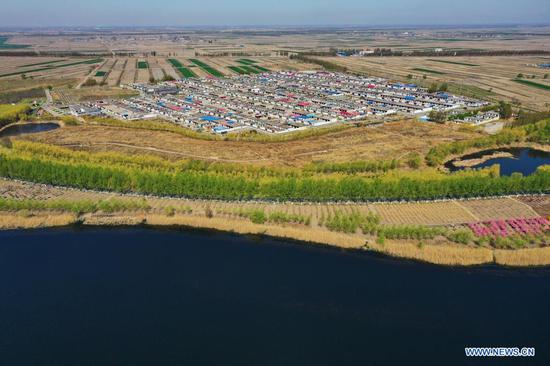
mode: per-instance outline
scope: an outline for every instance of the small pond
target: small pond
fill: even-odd
[[[12,125],[4,129],[0,133],[0,137],[7,137],[16,136],[24,134],[33,133],[44,132],[56,129],[60,127],[57,123],[52,122],[50,123],[36,123],[18,124]]]
[[[465,169],[465,167],[458,167],[454,165],[455,161],[462,160],[479,159],[486,156],[502,152],[514,155],[509,157],[495,157],[468,168],[478,169],[492,166],[499,163],[501,175],[508,176],[514,173],[521,173],[526,176],[535,172],[537,168],[543,165],[550,165],[550,153],[543,151],[530,148],[505,148],[503,149],[497,149],[487,150],[463,156],[460,158],[449,161],[444,164],[446,168],[453,172]]]

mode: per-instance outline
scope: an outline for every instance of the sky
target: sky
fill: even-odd
[[[544,24],[550,24],[550,0],[334,0],[201,0],[197,1],[179,0],[35,0],[15,1],[4,1],[0,15],[0,26],[7,27],[91,26],[271,26],[275,25],[288,26],[342,25],[363,26],[452,25]]]

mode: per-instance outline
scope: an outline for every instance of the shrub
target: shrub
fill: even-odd
[[[411,168],[413,169],[417,169],[420,167],[421,163],[421,158],[420,154],[416,153],[411,154],[408,159],[407,161],[407,165]]]
[[[464,244],[468,244],[474,240],[474,236],[472,232],[470,230],[462,229],[461,230],[451,231],[445,236],[450,240],[456,243]]]
[[[171,206],[168,206],[164,208],[164,214],[167,216],[171,217],[175,215],[176,211],[176,209],[175,208]]]
[[[265,223],[267,219],[264,211],[260,210],[254,210],[250,212],[249,217],[252,222],[256,224],[263,224]]]

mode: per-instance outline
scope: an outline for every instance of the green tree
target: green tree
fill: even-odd
[[[503,101],[500,101],[499,104],[499,109],[498,109],[500,117],[503,119],[508,119],[512,117],[512,107],[510,103],[507,103]]]
[[[445,123],[447,120],[447,113],[443,111],[439,111],[433,110],[428,114],[428,118],[432,121],[436,122],[437,123]]]

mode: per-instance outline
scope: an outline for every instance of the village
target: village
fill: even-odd
[[[422,116],[433,110],[447,112],[461,110],[474,110],[487,105],[485,101],[439,92],[431,93],[426,89],[413,84],[392,83],[384,79],[320,71],[308,72],[277,72],[238,76],[231,78],[187,78],[154,84],[134,83],[123,86],[140,92],[139,97],[117,100],[103,100],[82,104],[71,104],[67,112],[77,116],[106,116],[129,121],[154,118],[162,118],[194,130],[222,134],[252,129],[267,133],[283,133],[330,124],[363,120],[369,117],[383,118],[391,115]]]

